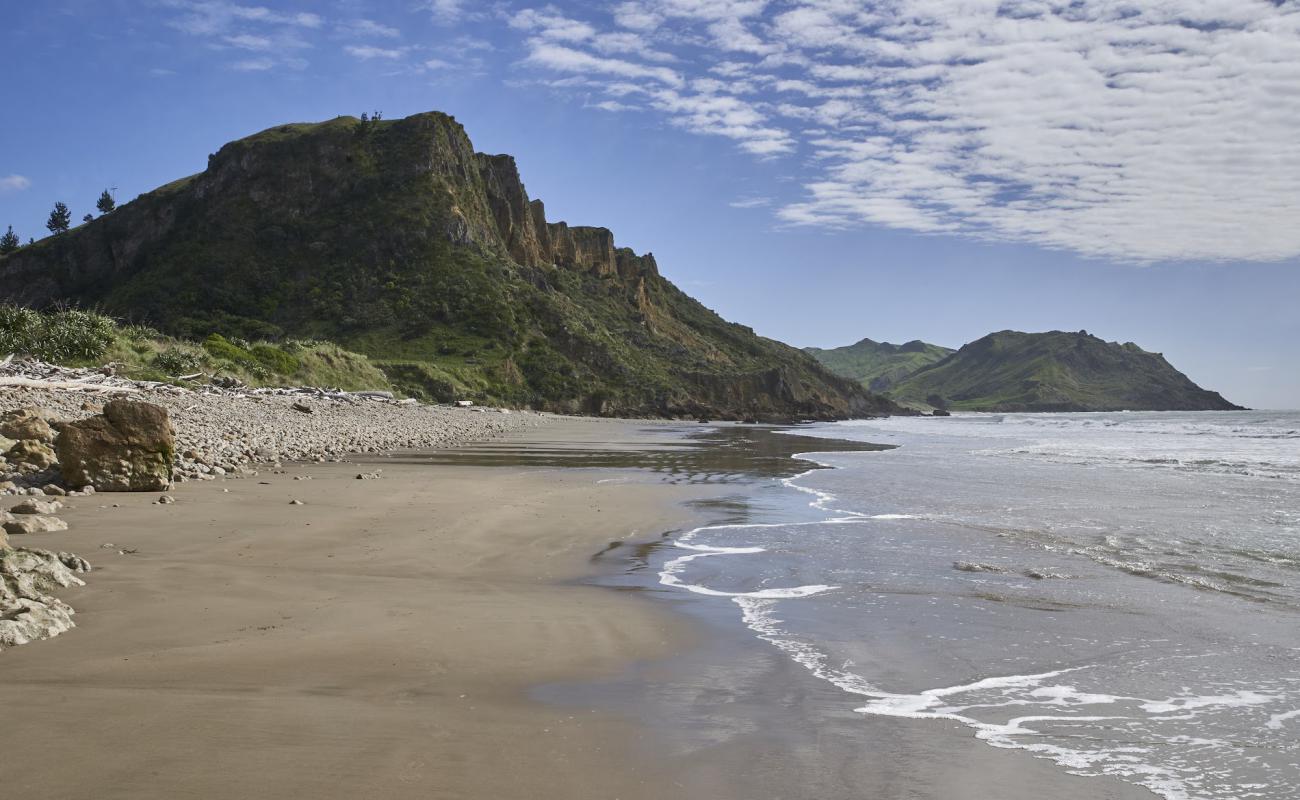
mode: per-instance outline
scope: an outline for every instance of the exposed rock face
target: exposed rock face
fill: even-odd
[[[93,486],[99,491],[158,491],[170,488],[175,445],[173,431],[165,408],[147,403],[115,400],[105,404],[103,414],[63,425],[56,442],[59,463],[66,483],[73,487]]]
[[[0,649],[52,637],[74,627],[72,607],[48,593],[60,587],[80,586],[85,584],[75,573],[89,571],[90,567],[86,561],[72,554],[25,548],[18,549],[6,548],[0,541]]]

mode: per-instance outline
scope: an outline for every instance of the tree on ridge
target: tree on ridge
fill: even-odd
[[[19,237],[14,233],[12,226],[8,226],[7,232],[0,237],[0,255],[4,255],[12,252],[18,249],[20,245]]]
[[[46,226],[52,234],[56,234],[65,232],[69,229],[71,221],[71,215],[67,206],[62,202],[56,202],[47,222]]]

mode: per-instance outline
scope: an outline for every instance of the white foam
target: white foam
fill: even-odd
[[[1286,721],[1300,717],[1300,709],[1296,709],[1291,711],[1271,715],[1270,719],[1265,723],[1265,727],[1272,730],[1281,730]]]
[[[1241,707],[1266,704],[1281,699],[1276,695],[1269,695],[1247,690],[1241,690],[1235,693],[1226,695],[1194,696],[1187,696],[1159,701],[1146,701],[1140,705],[1143,710],[1153,714],[1165,714],[1177,711],[1186,711],[1209,708]]]

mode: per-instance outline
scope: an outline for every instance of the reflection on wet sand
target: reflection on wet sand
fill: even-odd
[[[664,474],[670,483],[727,483],[790,477],[820,466],[813,462],[792,457],[799,453],[883,450],[893,446],[804,436],[788,432],[788,428],[740,425],[723,425],[701,429],[690,425],[653,425],[638,431],[653,439],[662,439],[662,444],[591,437],[582,441],[554,440],[486,442],[451,449],[399,454],[385,460],[389,463],[435,464],[461,466],[614,469],[648,470]],[[718,504],[716,510],[726,510],[726,497],[709,501]],[[732,497],[736,513],[743,513],[743,501]],[[620,432],[611,427],[611,435]]]

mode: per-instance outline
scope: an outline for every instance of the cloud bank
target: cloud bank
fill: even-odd
[[[803,166],[803,197],[775,209],[786,224],[838,228],[869,225],[1037,245],[1123,261],[1272,260],[1300,255],[1300,4],[1295,0],[801,0],[630,0],[599,17],[579,18],[545,5],[514,11],[508,22],[523,38],[525,68],[542,71],[559,90],[581,89],[590,107],[655,114],[686,131],[727,138],[758,157],[797,159]]]

